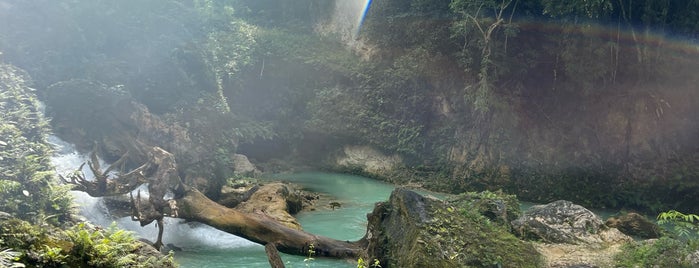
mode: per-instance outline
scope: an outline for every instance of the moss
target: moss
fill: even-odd
[[[509,227],[510,222],[516,219],[522,214],[520,208],[519,201],[515,195],[506,194],[500,190],[493,192],[489,191],[475,192],[466,192],[449,199],[448,203],[453,206],[463,208],[469,208],[475,211],[489,219],[505,227]]]
[[[463,197],[458,201],[444,201],[423,197],[413,192],[399,188],[393,192],[388,202],[379,204],[369,218],[370,240],[368,260],[376,258],[383,264],[394,267],[542,267],[542,258],[532,244],[520,240],[510,233],[506,224],[499,224],[482,215],[477,206],[471,206]],[[479,196],[488,196],[494,193],[483,193]]]
[[[427,227],[425,246],[428,254],[435,257],[431,259],[415,260],[419,267],[438,267],[431,264],[435,259],[441,259],[442,267],[540,267],[542,262],[540,255],[531,244],[519,240],[508,231],[508,227],[497,223],[482,215],[479,206],[468,206],[465,202],[458,206],[448,206],[444,209],[440,209],[435,212],[433,223]]]

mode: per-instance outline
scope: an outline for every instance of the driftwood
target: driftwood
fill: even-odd
[[[194,188],[184,185],[178,174],[175,160],[172,154],[158,147],[152,147],[148,153],[148,162],[127,173],[111,174],[114,164],[102,173],[94,153],[88,164],[95,176],[95,180],[87,180],[81,172],[77,172],[68,179],[62,178],[67,183],[76,185],[75,190],[85,191],[92,196],[109,196],[130,193],[144,183],[148,183],[148,200],[141,198],[140,190],[135,197],[131,194],[131,218],[143,226],[157,220],[159,234],[154,246],[159,249],[162,245],[163,217],[175,217],[204,223],[218,229],[263,245],[271,245],[280,251],[289,254],[306,256],[311,248],[317,257],[355,258],[360,256],[366,243],[362,240],[356,242],[342,241],[316,235],[289,227],[260,211],[245,213],[216,203]]]
[[[73,173],[67,179],[63,176],[59,175],[60,179],[65,183],[74,185],[74,190],[82,191],[94,197],[113,196],[122,195],[132,191],[142,184],[147,182],[143,172],[149,167],[147,163],[127,173],[123,173],[123,164],[128,157],[128,153],[123,156],[118,160],[107,168],[103,172],[95,152],[90,154],[90,160],[84,163]],[[86,163],[94,176],[93,180],[88,180],[82,170]],[[110,176],[116,167],[121,167],[119,176]]]

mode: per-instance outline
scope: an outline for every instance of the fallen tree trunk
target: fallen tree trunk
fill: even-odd
[[[200,222],[229,233],[263,245],[274,244],[279,251],[290,254],[306,256],[311,252],[313,256],[343,258],[357,258],[363,251],[364,240],[355,242],[341,241],[308,233],[288,226],[265,213],[263,209],[254,209],[249,213],[226,207],[215,202],[194,188],[184,185],[178,174],[175,160],[172,154],[158,147],[151,147],[147,154],[147,162],[131,172],[110,175],[108,171],[113,170],[113,166],[102,172],[94,153],[88,165],[97,179],[95,181],[87,180],[83,174],[78,172],[68,179],[63,178],[64,182],[76,185],[77,190],[85,191],[94,196],[112,196],[131,192],[141,184],[148,182],[148,200],[141,200],[140,191],[135,199],[131,194],[132,220],[140,222],[144,226],[154,221],[158,223],[159,233],[154,247],[158,248],[162,245],[163,217],[167,216]],[[165,200],[166,193],[172,193],[172,199]]]
[[[185,196],[176,200],[178,209],[178,217],[204,223],[222,231],[230,233],[260,244],[274,243],[279,251],[289,254],[298,255],[307,255],[310,249],[314,250],[314,255],[322,257],[353,258],[359,257],[363,249],[363,244],[362,240],[356,242],[342,241],[312,234],[307,232],[291,228],[266,215],[263,211],[256,211],[252,213],[243,213],[235,209],[225,207],[211,200],[195,189],[186,189]]]

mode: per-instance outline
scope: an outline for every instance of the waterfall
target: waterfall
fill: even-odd
[[[224,249],[246,247],[257,245],[249,241],[215,229],[207,225],[196,223],[185,223],[182,219],[165,218],[165,230],[162,243],[174,245],[185,250],[194,250],[210,248]],[[117,218],[111,215],[109,210],[102,198],[96,198],[80,191],[72,191],[75,203],[79,206],[80,214],[92,223],[106,227],[114,223],[120,228],[134,232],[138,237],[153,240],[157,237],[157,228],[154,223],[143,227],[137,222],[133,221],[128,217]],[[56,169],[57,173],[64,176],[75,171],[83,163],[88,160],[88,156],[77,152],[74,145],[66,142],[55,136],[50,136],[48,140],[56,150],[50,160]],[[88,180],[94,178],[86,165],[82,170]],[[109,165],[100,160],[100,167],[106,167]]]
[[[360,33],[362,24],[371,4],[372,0],[336,0],[334,3],[334,8],[332,17],[329,21],[322,25],[320,25],[318,30],[323,33],[333,33],[339,35],[340,39],[352,47],[356,44],[358,38]]]

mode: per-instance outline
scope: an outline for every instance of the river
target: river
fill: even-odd
[[[317,211],[302,212],[296,215],[299,222],[304,229],[309,232],[341,240],[358,240],[365,234],[367,221],[366,214],[373,210],[374,203],[387,200],[394,186],[364,177],[343,174],[321,173],[297,173],[277,175],[270,179],[292,182],[300,185],[307,190],[324,194],[330,196],[343,206],[333,210],[319,203]],[[203,245],[187,248],[175,253],[175,259],[184,267],[269,267],[263,246],[244,241],[249,244],[242,244],[237,247],[226,247]],[[309,262],[304,261],[305,257],[282,254],[286,267],[356,267],[356,262],[344,260],[326,259],[315,259]],[[224,234],[238,240],[243,239]]]
[[[323,204],[318,204],[318,209],[314,211],[302,212],[296,215],[298,220],[304,229],[309,232],[342,240],[358,240],[364,235],[367,223],[366,214],[371,212],[376,202],[387,200],[394,186],[364,177],[342,174],[320,173],[278,174],[269,179],[292,182],[300,185],[307,190],[324,194],[342,206],[333,210]],[[192,222],[187,223],[178,219],[166,218],[163,242],[178,249],[175,253],[175,260],[184,268],[191,267],[204,268],[227,267],[269,267],[266,255],[262,246],[230,234],[219,231],[206,225]],[[109,211],[100,198],[94,198],[82,192],[73,191],[76,202],[79,206],[81,214],[94,223],[105,226],[115,223],[121,228],[132,231],[139,237],[152,240],[157,236],[157,229],[154,224],[142,227],[137,222],[131,221],[129,217],[115,218],[110,215]],[[58,149],[51,159],[59,174],[67,174],[75,170],[87,159],[85,155],[79,154],[72,145],[52,136],[49,140]],[[305,257],[282,254],[282,258],[287,267],[357,267],[354,261],[318,258],[308,261]]]

